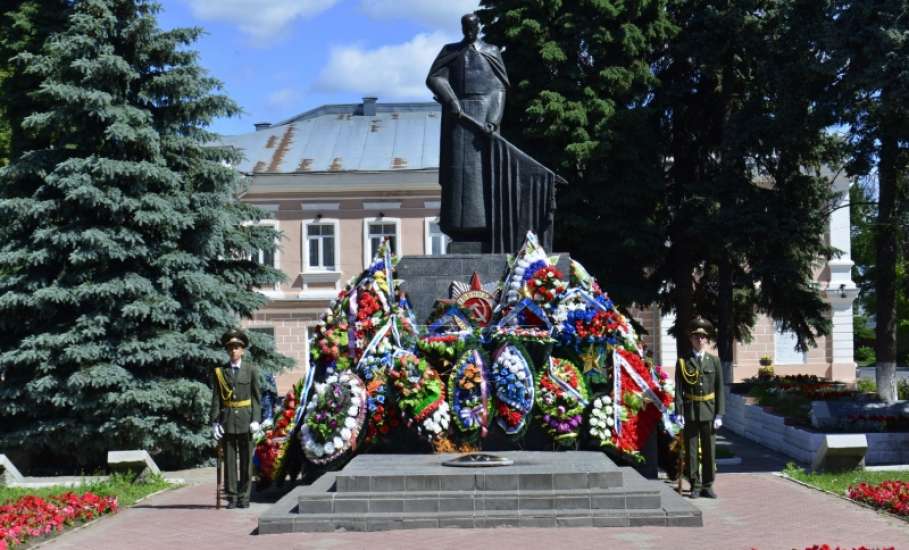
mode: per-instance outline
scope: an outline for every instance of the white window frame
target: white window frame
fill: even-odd
[[[300,273],[314,273],[337,274],[341,272],[340,265],[341,261],[340,254],[340,242],[341,238],[340,229],[340,220],[336,218],[313,218],[303,220],[301,231],[302,236],[301,249],[301,257],[302,263]],[[327,269],[309,266],[309,239],[308,226],[313,224],[326,225],[332,225],[334,228],[334,254],[335,264],[332,269]]]
[[[430,228],[431,224],[438,224],[440,219],[436,216],[424,218],[424,251],[425,255],[432,255],[432,236],[430,232]],[[449,237],[443,233],[441,233],[445,240],[444,247],[445,250],[442,255],[448,255],[448,248],[451,241],[450,237]]]
[[[370,223],[395,224],[395,246],[391,253],[400,257],[402,248],[401,222],[401,218],[383,217],[370,217],[364,218],[362,229],[363,241],[363,263],[364,269],[368,267],[372,258],[371,251],[371,246],[369,232],[369,227]]]
[[[272,218],[265,219],[262,219],[256,222],[243,222],[243,225],[256,226],[270,226],[277,231],[280,231],[280,225],[279,220]],[[280,235],[276,237],[273,265],[273,269],[281,270],[281,240]],[[265,292],[268,296],[271,290],[278,291],[280,287],[280,283],[275,283],[271,289]],[[257,258],[257,263],[261,263]],[[260,255],[262,252],[260,249],[259,251]]]
[[[794,344],[796,340],[794,333],[781,331],[777,323],[773,323],[774,364],[779,365],[803,365],[808,363],[808,353],[795,351]],[[784,352],[780,354],[780,346],[789,342],[793,343],[792,349]],[[802,356],[800,361],[794,360],[797,355]],[[787,341],[780,341],[785,337]]]

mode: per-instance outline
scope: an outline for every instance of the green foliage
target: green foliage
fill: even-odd
[[[887,480],[904,481],[909,481],[909,470],[891,471],[869,471],[861,469],[832,473],[811,473],[799,467],[794,463],[789,462],[782,472],[792,478],[822,490],[841,495],[845,494],[849,486],[860,483],[877,484]]]
[[[856,303],[859,314],[854,316],[854,347],[856,351],[856,360],[864,364],[874,364],[876,360],[876,340],[875,329],[870,322],[869,316],[877,310],[877,294],[875,290],[875,281],[877,276],[875,239],[877,222],[877,203],[873,186],[876,182],[870,178],[862,178],[850,188],[852,248],[852,258],[855,263],[852,269],[852,277],[859,289],[859,293]],[[906,256],[902,254],[895,267],[895,279],[897,359],[903,364],[909,364],[909,280]]]
[[[571,182],[558,190],[558,210],[577,214],[556,216],[556,249],[567,250],[606,283],[611,295],[622,303],[652,303],[660,282],[645,276],[646,270],[662,253],[665,234],[660,206],[664,189],[659,177],[663,166],[662,151],[651,146],[657,132],[651,112],[643,107],[656,84],[654,73],[660,50],[676,31],[666,15],[667,0],[652,0],[631,4],[593,1],[567,2],[560,1],[484,0],[478,13],[484,25],[485,39],[506,49],[503,54],[511,83],[502,128],[508,138]]]
[[[242,223],[259,220],[260,211],[235,199],[243,187],[232,166],[238,152],[211,144],[215,136],[204,129],[216,117],[237,113],[237,105],[216,92],[220,84],[203,73],[189,47],[202,31],[195,29],[158,30],[154,4],[141,0],[87,0],[77,3],[62,32],[47,40],[39,51],[21,51],[17,57],[27,67],[24,73],[42,82],[34,94],[36,110],[21,122],[35,147],[0,170],[0,212],[6,222],[0,232],[0,365],[7,379],[0,387],[0,448],[14,448],[30,454],[38,461],[63,461],[89,467],[103,462],[105,450],[147,448],[164,467],[195,463],[211,452],[207,413],[211,369],[227,359],[217,340],[223,333],[266,303],[256,288],[274,285],[283,275],[247,259],[257,249],[273,249],[277,236],[273,229]],[[267,371],[286,366],[290,361],[274,353],[268,336],[251,334],[251,358]]]
[[[664,310],[674,311],[684,326],[696,313],[712,321],[725,339],[747,341],[759,310],[798,335],[801,348],[812,344],[816,335],[828,333],[827,306],[813,284],[816,264],[833,253],[824,240],[830,196],[829,178],[820,168],[836,159],[837,145],[824,131],[833,118],[822,97],[833,78],[817,45],[826,4],[806,1],[692,2],[651,1],[636,3],[486,0],[480,13],[488,41],[504,46],[512,84],[502,129],[515,143],[565,176],[570,184],[558,191],[559,210],[573,215],[557,216],[556,247],[570,251],[593,270],[618,301],[648,304],[660,298]]]
[[[22,120],[36,110],[38,101],[30,94],[40,85],[40,78],[32,74],[27,74],[25,64],[14,56],[20,52],[38,50],[49,35],[62,29],[71,5],[72,0],[7,0],[0,12],[0,167],[21,153],[37,146],[20,125]]]
[[[877,389],[875,380],[871,379],[859,379],[856,383],[856,387],[857,391],[865,393],[875,393]],[[909,400],[909,380],[902,379],[897,382],[897,398],[900,400]]]
[[[868,379],[858,379],[856,382],[856,390],[863,393],[872,393],[876,392],[876,385],[874,380]]]
[[[67,492],[81,493],[90,492],[100,496],[117,496],[119,507],[128,507],[148,496],[166,489],[179,487],[179,485],[170,484],[159,475],[149,477],[140,482],[135,482],[127,475],[115,474],[104,480],[84,480],[78,485],[73,487],[51,486],[38,488],[30,487],[10,487],[0,486],[0,505],[8,503],[29,495],[45,498]]]

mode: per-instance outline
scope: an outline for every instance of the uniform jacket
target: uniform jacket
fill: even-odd
[[[675,380],[675,400],[677,410],[681,410],[686,421],[706,421],[725,414],[724,384],[721,364],[717,357],[705,352],[700,362],[693,352],[685,361],[685,367],[688,372],[698,371],[697,379],[694,384],[689,385],[682,373],[681,359],[676,365]],[[686,396],[705,396],[711,393],[715,394],[713,400],[700,401]]]
[[[239,369],[230,368],[229,363],[225,363],[221,368],[225,380],[233,393],[230,401],[243,401],[248,399],[252,402],[250,407],[238,408],[225,407],[220,384],[215,371],[212,372],[212,380],[213,396],[211,410],[211,423],[219,422],[224,429],[225,433],[232,434],[250,433],[249,424],[254,421],[261,422],[261,396],[259,376],[256,368],[250,365],[246,361],[242,361]]]

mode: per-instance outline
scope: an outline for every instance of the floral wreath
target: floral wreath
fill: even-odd
[[[453,415],[454,424],[463,435],[486,437],[493,413],[493,402],[486,369],[487,362],[479,351],[472,349],[462,355],[451,372],[448,385],[448,398]]]
[[[263,437],[256,443],[255,458],[260,479],[274,481],[283,477],[286,454],[290,443],[289,434],[293,432],[295,425],[295,411],[303,384],[299,381],[283,398],[281,409],[275,412],[271,420],[272,427],[266,430]]]
[[[542,369],[538,375],[536,398],[539,416],[546,431],[557,443],[567,446],[575,442],[583,420],[583,414],[588,398],[588,390],[583,377],[578,368],[569,360],[550,357],[549,368]]]
[[[377,444],[388,437],[390,433],[400,425],[397,408],[390,398],[390,389],[384,374],[373,378],[367,385],[366,389],[367,397],[367,412],[366,433],[364,445],[372,445]]]
[[[617,444],[616,423],[616,418],[621,422],[627,420],[627,410],[619,404],[614,402],[611,396],[607,394],[603,394],[596,397],[593,401],[589,419],[589,432],[594,442],[601,447],[619,449]],[[637,458],[640,453],[635,456],[635,451],[631,450],[623,451]]]
[[[307,406],[301,431],[303,449],[307,459],[316,464],[327,464],[337,459],[349,450],[355,450],[358,437],[365,420],[366,410],[366,391],[362,381],[353,373],[346,371],[328,377],[324,383],[317,385],[315,396]]]
[[[509,435],[516,435],[522,433],[528,424],[528,417],[533,408],[535,389],[532,362],[526,349],[521,344],[506,344],[498,349],[494,355],[494,360],[492,366],[492,379],[495,390],[496,423]]]
[[[449,406],[445,399],[445,386],[437,372],[429,366],[427,362],[411,352],[400,350],[395,354],[394,367],[389,373],[397,398],[398,407],[408,427],[415,427],[419,435],[430,442],[446,438],[450,420]]]

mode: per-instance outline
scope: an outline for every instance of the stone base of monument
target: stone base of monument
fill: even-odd
[[[494,467],[446,467],[443,462],[457,458],[456,454],[420,455],[359,455],[342,470],[325,474],[310,486],[297,487],[259,517],[259,534],[345,530],[356,531],[377,531],[393,529],[461,527],[474,528],[507,526],[528,527],[702,526],[702,512],[662,482],[646,480],[631,468],[618,467],[600,452],[546,452],[511,451],[496,453],[513,461],[513,465]]]
[[[507,254],[449,254],[441,256],[403,256],[396,267],[397,276],[403,281],[402,287],[406,292],[418,321],[423,324],[431,313],[436,300],[448,298],[450,285],[454,281],[469,283],[473,274],[477,273],[482,283],[495,283],[502,280],[506,273],[507,265]],[[570,273],[570,256],[566,253],[554,253],[560,257],[557,266],[567,279]]]

